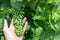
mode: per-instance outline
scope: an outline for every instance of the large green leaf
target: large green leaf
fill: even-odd
[[[35,31],[34,31],[32,40],[39,40],[40,38],[41,32],[42,34],[43,28],[42,27],[38,27],[38,29],[37,27]]]
[[[42,34],[40,38],[40,40],[54,40],[54,31],[50,29],[45,29]],[[51,32],[52,32],[52,33],[51,34]]]
[[[38,0],[31,0],[27,3],[27,7],[28,6],[34,10],[35,10],[35,8],[37,4]]]
[[[21,7],[25,7],[25,2],[22,1],[21,3],[21,0],[10,0],[11,6],[16,9],[19,9]]]
[[[60,40],[60,34],[54,36],[54,40]]]
[[[60,33],[60,20],[59,22],[55,24],[55,28],[56,30],[55,29],[56,33]]]

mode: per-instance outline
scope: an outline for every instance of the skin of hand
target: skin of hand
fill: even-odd
[[[26,17],[23,19],[24,26],[23,29],[23,33],[21,37],[20,35],[20,37],[16,35],[15,30],[13,19],[12,20],[10,25],[8,29],[8,24],[6,19],[4,19],[4,26],[3,30],[5,37],[6,40],[23,40],[25,30],[26,30],[28,23],[26,20],[27,20]]]

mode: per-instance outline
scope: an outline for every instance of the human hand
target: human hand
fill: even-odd
[[[22,36],[18,37],[15,32],[15,29],[13,19],[12,20],[10,25],[8,29],[8,24],[6,18],[4,21],[4,26],[3,30],[5,37],[6,40],[23,40],[24,33],[27,27],[28,23],[26,20],[26,16],[23,20],[24,25],[23,29],[23,33]]]

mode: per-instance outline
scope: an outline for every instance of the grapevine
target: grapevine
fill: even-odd
[[[14,16],[14,24],[16,29],[16,33],[18,36],[22,35],[23,31],[22,32],[23,24],[23,19],[24,15],[22,14],[24,14],[23,10],[25,9],[22,9],[18,10],[18,11],[14,13],[13,18]]]

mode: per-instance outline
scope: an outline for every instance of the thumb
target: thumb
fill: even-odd
[[[7,29],[8,28],[8,24],[6,19],[4,19],[4,28],[2,29]]]

